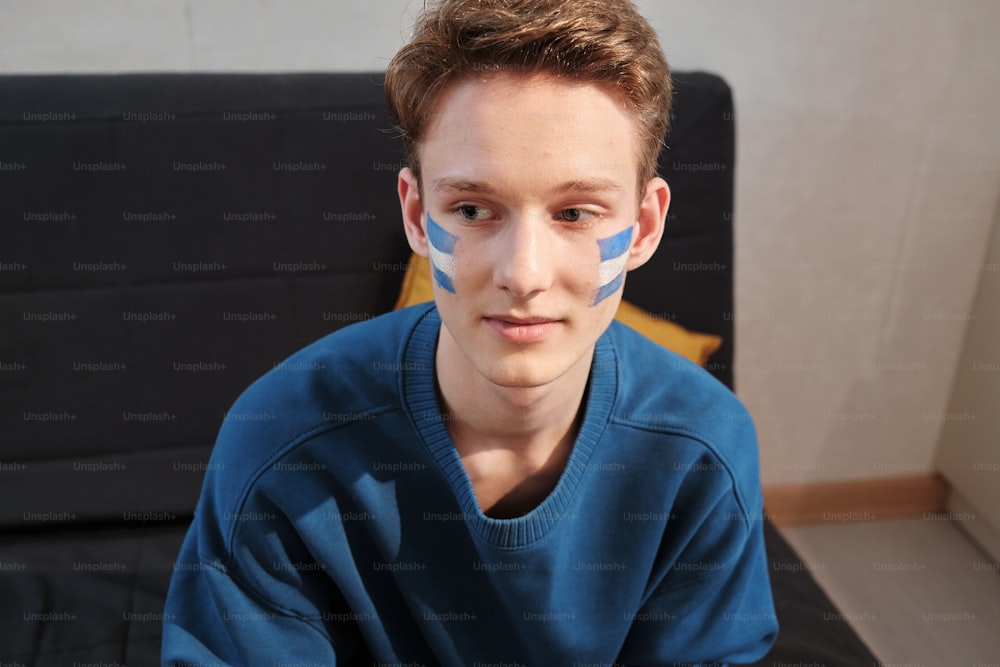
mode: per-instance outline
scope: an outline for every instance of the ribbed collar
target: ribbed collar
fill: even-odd
[[[566,466],[555,488],[541,503],[526,515],[509,519],[497,519],[484,515],[478,505],[471,482],[444,424],[435,391],[435,355],[441,320],[435,307],[429,305],[404,343],[401,388],[404,401],[421,438],[449,481],[470,528],[484,540],[501,548],[524,547],[544,537],[559,521],[572,518],[574,499],[581,481],[589,469],[588,463],[608,423],[617,392],[618,376],[615,350],[606,331],[597,341],[585,398],[586,403],[583,422]]]

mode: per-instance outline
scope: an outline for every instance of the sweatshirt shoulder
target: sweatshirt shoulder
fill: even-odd
[[[627,326],[614,322],[608,330],[617,358],[619,384],[614,419],[618,423],[643,429],[684,435],[699,441],[725,458],[745,459],[756,466],[757,448],[755,429],[749,412],[732,391],[697,364],[653,342]]]
[[[746,415],[746,409],[732,391],[708,372],[690,360],[652,341],[630,327],[616,321],[608,329],[618,360],[621,389],[630,393],[627,398],[641,400],[643,396],[653,399],[671,398],[671,402],[683,404],[688,409],[714,409],[724,414],[726,410],[732,410],[741,417]]]
[[[277,364],[254,382],[238,397],[224,418],[212,457],[234,472],[236,468],[247,472],[280,455],[282,451],[319,433],[363,421],[373,421],[379,414],[401,409],[399,384],[405,341],[417,323],[430,309],[429,305],[421,305],[383,315],[344,327],[303,348]]]
[[[277,364],[247,388],[232,408],[271,406],[288,414],[314,403],[326,403],[334,397],[338,403],[372,406],[397,398],[398,372],[403,362],[403,346],[408,334],[428,308],[417,306],[392,312],[341,328],[308,345]]]

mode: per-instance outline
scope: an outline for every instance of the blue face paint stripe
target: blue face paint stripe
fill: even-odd
[[[455,243],[458,238],[443,228],[427,213],[426,217],[427,221],[427,232],[430,243],[438,250],[449,255],[453,254]]]
[[[600,256],[600,267],[599,271],[601,283],[596,293],[592,306],[596,306],[602,301],[617,292],[623,286],[627,258],[626,254],[631,246],[633,227],[630,227],[610,237],[597,240]]]
[[[450,277],[448,276],[436,266],[433,266],[433,274],[435,279],[442,288],[452,293],[456,293]]]
[[[631,244],[633,228],[630,227],[608,238],[598,240],[598,244],[600,249],[600,259],[602,262],[620,256],[628,250]]]
[[[622,286],[624,279],[624,271],[616,276],[612,281],[600,287],[598,291],[592,306],[595,306],[605,299],[617,292]]]
[[[448,292],[455,293],[453,281],[455,270],[455,261],[453,255],[457,237],[440,226],[428,213],[426,217],[427,221],[427,232],[429,244],[429,252],[434,278],[440,287]]]

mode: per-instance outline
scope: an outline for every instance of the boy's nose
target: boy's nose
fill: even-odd
[[[494,274],[494,281],[497,288],[508,291],[511,295],[520,298],[526,298],[551,287],[554,271],[552,254],[554,250],[552,240],[547,237],[553,232],[542,222],[525,216],[510,221],[500,238],[499,257]]]

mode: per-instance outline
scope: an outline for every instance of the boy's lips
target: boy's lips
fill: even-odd
[[[544,317],[524,317],[512,315],[500,314],[494,315],[486,315],[484,319],[490,319],[517,325],[528,325],[541,324],[549,322],[555,322],[560,321],[556,318]]]
[[[484,316],[484,320],[489,328],[504,339],[516,342],[533,342],[541,340],[550,335],[559,325],[561,320],[545,317],[526,317],[502,314]]]

